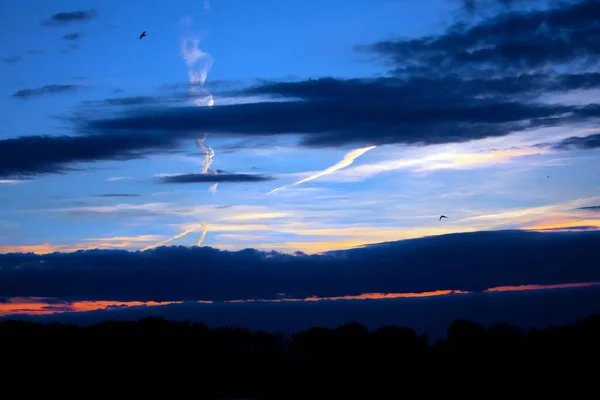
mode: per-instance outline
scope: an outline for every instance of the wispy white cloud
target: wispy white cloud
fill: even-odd
[[[376,146],[371,146],[367,147],[354,150],[346,154],[342,160],[330,167],[322,171],[316,173],[308,177],[294,183],[290,185],[283,186],[275,189],[266,194],[269,195],[286,188],[290,186],[294,186],[314,180],[324,176],[329,175],[352,164],[356,159],[368,151],[374,149]]]
[[[229,216],[222,219],[228,221],[244,221],[264,219],[269,219],[284,218],[292,216],[292,213],[278,212],[272,212],[270,213],[253,213],[237,214]]]
[[[159,235],[141,235],[139,236],[119,236],[113,237],[91,238],[87,238],[83,240],[101,243],[120,242],[124,241],[129,242],[149,242],[159,240],[163,237]]]
[[[189,91],[195,95],[194,103],[199,106],[211,106],[215,103],[212,94],[207,88],[203,86],[214,61],[212,55],[200,49],[199,45],[200,41],[199,37],[190,35],[182,39],[181,49],[182,55],[188,67],[188,76],[190,84]]]
[[[512,161],[521,157],[537,156],[548,154],[550,150],[535,148],[477,151],[466,151],[454,146],[441,146],[436,148],[426,149],[409,149],[401,153],[401,158],[390,159],[382,161],[349,168],[328,179],[330,181],[360,181],[371,178],[379,174],[399,170],[406,170],[416,173],[420,173],[446,169],[474,169],[492,166]]]
[[[139,236],[123,236],[83,239],[83,241],[69,244],[52,244],[48,242],[37,244],[0,244],[0,253],[24,252],[23,253],[31,252],[40,254],[44,254],[56,252],[68,252],[80,250],[103,249],[126,249],[131,250],[139,248],[139,246],[162,239],[162,235],[141,235]]]
[[[464,218],[463,222],[493,221],[505,223],[517,223],[522,224],[534,221],[539,221],[562,218],[589,217],[589,214],[577,208],[596,205],[600,203],[600,196],[594,196],[585,198],[541,206],[533,207],[505,209],[494,212],[482,213],[475,216]]]
[[[163,241],[144,247],[142,250],[143,251],[162,246],[166,245],[173,241],[184,237],[189,234],[198,230],[202,228],[200,227],[194,227],[189,229],[188,229],[181,233]]]
[[[264,238],[266,236],[261,235],[251,234],[239,234],[228,233],[224,234],[220,234],[216,236],[216,240],[226,239],[227,240],[232,239],[230,240],[243,241],[251,241],[260,240]]]
[[[131,179],[130,177],[120,176],[118,177],[110,177],[105,180],[111,182],[115,181],[119,181],[124,180]]]

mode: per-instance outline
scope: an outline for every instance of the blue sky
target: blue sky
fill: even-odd
[[[170,243],[193,246],[206,228],[203,244],[228,251],[250,247],[266,250],[318,252],[373,243],[447,233],[511,228],[546,229],[600,226],[600,216],[591,209],[577,209],[600,205],[599,146],[577,146],[559,150],[558,144],[569,138],[598,137],[598,119],[585,117],[548,124],[543,121],[532,127],[468,141],[443,140],[427,146],[385,138],[420,128],[415,125],[396,126],[394,133],[382,138],[301,146],[302,135],[244,136],[244,132],[227,135],[228,126],[212,131],[199,125],[196,137],[214,150],[210,171],[270,178],[260,182],[222,182],[211,191],[211,183],[159,183],[162,175],[202,173],[204,158],[189,132],[170,152],[156,152],[144,158],[117,160],[107,157],[90,162],[63,163],[60,171],[0,177],[0,252],[28,251],[45,252],[93,248],[145,249],[190,229],[197,230]],[[503,8],[488,2],[471,16],[460,1],[431,0],[419,2],[382,0],[328,1],[289,2],[229,0],[161,2],[137,1],[120,2],[30,1],[0,4],[2,42],[0,46],[0,108],[0,140],[39,135],[81,135],[76,124],[88,118],[111,119],[139,111],[161,116],[162,101],[174,93],[164,85],[180,85],[179,95],[186,95],[190,70],[181,51],[184,40],[213,59],[203,90],[213,94],[214,108],[238,102],[264,102],[266,98],[231,94],[237,89],[275,82],[305,83],[310,79],[389,79],[395,64],[381,52],[362,53],[355,48],[387,40],[400,41],[444,34],[456,20],[482,25],[501,13],[534,11]],[[551,57],[539,68],[518,60],[499,73],[540,77],[566,73],[596,73],[595,65]],[[598,90],[591,84],[583,89],[522,94],[525,101],[538,104],[574,106],[594,104]],[[313,180],[267,195],[270,191],[312,176],[340,162],[349,152],[375,145],[346,167]],[[159,99],[156,108],[108,106],[93,104],[108,98],[130,98],[144,96]],[[53,24],[42,24],[56,14],[77,11],[89,12],[86,17]],[[14,97],[14,93],[59,84],[58,93]],[[443,124],[431,128],[434,136],[455,135]],[[420,88],[409,102],[418,106],[430,102],[419,97]],[[365,124],[364,135],[376,134],[377,126]],[[461,79],[475,78],[453,65]],[[15,158],[38,157],[33,149],[28,155],[11,154]],[[191,110],[195,105],[188,101],[175,106]],[[381,99],[364,97],[355,101],[376,103]],[[62,38],[68,34],[81,34],[75,41]],[[265,121],[272,113],[265,111],[256,116]],[[192,67],[202,73],[203,58]],[[436,87],[444,88],[438,70]],[[145,30],[148,36],[139,41],[138,35]],[[448,220],[437,221],[440,214],[448,215]]]

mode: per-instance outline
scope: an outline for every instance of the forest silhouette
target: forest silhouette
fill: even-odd
[[[517,327],[503,324],[486,327],[466,320],[458,320],[449,325],[446,338],[433,341],[409,328],[387,326],[371,331],[357,323],[348,323],[335,329],[313,328],[306,331],[271,333],[236,327],[210,328],[203,323],[170,321],[154,317],[124,322],[110,321],[88,326],[55,323],[43,324],[17,320],[0,322],[0,339],[3,346],[2,363],[7,369],[5,389],[16,383],[8,377],[24,378],[23,371],[27,371],[27,380],[35,382],[46,395],[66,378],[96,392],[118,390],[125,396],[127,387],[137,395],[152,393],[158,397],[162,389],[169,398],[192,395],[196,398],[324,399],[343,398],[395,398],[432,395],[489,396],[503,392],[540,395],[545,392],[557,395],[563,388],[571,397],[579,390],[594,386],[598,375],[597,357],[600,353],[600,315],[592,315],[573,324],[523,331]]]

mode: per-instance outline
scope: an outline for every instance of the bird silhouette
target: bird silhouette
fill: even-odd
[[[146,33],[146,31],[144,31],[139,37],[139,39],[141,39],[145,36],[147,36]]]
[[[440,221],[442,218],[449,218],[447,216],[443,215],[442,214],[439,218]]]

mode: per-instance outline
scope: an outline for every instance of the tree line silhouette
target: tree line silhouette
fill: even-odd
[[[0,321],[0,342],[3,347],[1,361],[10,370],[5,382],[14,384],[8,377],[21,371],[31,371],[41,367],[44,372],[39,378],[57,384],[50,376],[67,376],[79,382],[87,382],[98,390],[115,384],[132,388],[138,395],[145,391],[157,394],[169,381],[169,397],[177,398],[176,389],[187,397],[190,389],[196,398],[229,398],[250,397],[267,399],[320,398],[394,398],[431,395],[490,395],[506,391],[532,392],[538,395],[544,391],[557,395],[559,389],[568,387],[570,395],[595,383],[598,379],[600,347],[600,316],[594,315],[572,324],[528,331],[506,324],[498,324],[487,328],[471,321],[458,320],[451,324],[444,339],[433,340],[408,328],[388,326],[372,331],[357,323],[348,323],[335,329],[316,328],[294,333],[270,333],[235,327],[210,328],[203,323],[170,321],[155,317],[126,322],[110,321],[84,327],[71,324],[42,324],[17,320]]]

